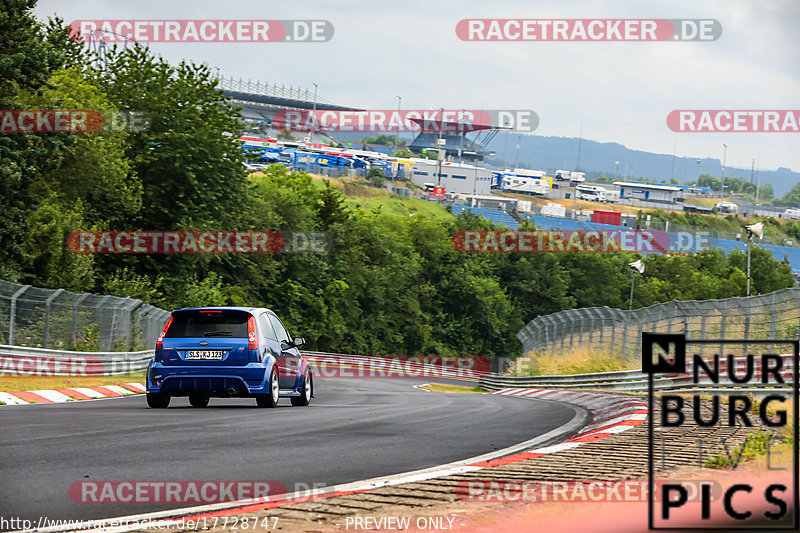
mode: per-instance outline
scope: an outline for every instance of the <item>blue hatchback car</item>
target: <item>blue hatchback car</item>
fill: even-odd
[[[313,395],[313,380],[310,366],[297,348],[305,342],[302,337],[291,338],[281,321],[271,310],[263,308],[225,307],[179,309],[173,312],[158,338],[154,356],[148,366],[146,380],[146,400],[150,408],[167,408],[172,396],[188,396],[191,406],[206,407],[211,397],[253,397],[259,407],[276,407],[280,397],[289,397],[293,406],[308,406]]]

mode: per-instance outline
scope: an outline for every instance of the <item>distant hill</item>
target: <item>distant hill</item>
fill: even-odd
[[[583,139],[581,147],[580,169],[588,173],[601,172],[610,177],[622,179],[626,172],[628,179],[648,178],[660,181],[669,181],[671,176],[682,182],[693,180],[703,173],[721,177],[721,159],[711,158],[700,159],[684,157],[675,157],[673,170],[673,156],[669,154],[660,154],[630,149],[618,143],[610,142],[604,143]],[[544,170],[576,170],[579,139],[570,137],[552,137],[529,135],[521,135],[520,140],[520,167]],[[773,185],[776,196],[781,196],[800,180],[800,173],[786,168],[759,172],[760,183]],[[512,166],[516,160],[517,135],[500,133],[488,145],[497,155],[486,162],[501,166],[505,159]],[[725,171],[726,176],[750,179],[751,169],[727,167]],[[615,162],[620,162],[618,171]]]
[[[694,180],[702,173],[720,177],[722,164],[719,158],[702,158],[676,157],[674,163],[672,154],[660,154],[631,149],[614,142],[604,142],[582,139],[580,167],[590,177],[603,173],[610,177],[622,180],[627,170],[627,179],[647,178],[667,182],[673,177],[682,182]],[[552,171],[558,169],[572,170],[576,168],[579,139],[572,137],[554,137],[530,135],[520,135],[520,167]],[[505,167],[504,159],[512,167],[516,160],[517,134],[500,133],[489,143],[488,148],[496,153],[495,157],[486,159],[487,165]],[[760,183],[773,185],[776,197],[780,197],[800,180],[800,173],[786,168],[759,172]],[[353,148],[362,147],[357,141],[371,133],[338,133],[333,137],[342,142],[353,142]],[[751,168],[726,167],[725,176],[750,179]],[[410,142],[411,136],[400,136]],[[619,171],[616,170],[616,161],[620,162]]]

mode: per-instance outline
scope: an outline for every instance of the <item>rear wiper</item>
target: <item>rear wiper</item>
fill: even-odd
[[[232,332],[220,331],[214,331],[212,332],[206,332],[205,331],[204,336],[208,337],[215,336],[232,336]]]

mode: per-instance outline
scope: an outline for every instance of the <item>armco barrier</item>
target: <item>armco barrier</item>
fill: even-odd
[[[635,392],[646,392],[648,388],[648,375],[637,370],[568,375],[532,376],[515,377],[489,374],[480,378],[479,387],[489,390],[497,390],[512,388],[590,389]],[[755,393],[762,393],[775,390],[775,387],[769,388],[756,385],[744,385],[730,386],[715,383],[704,377],[694,384],[691,373],[654,378],[654,390],[662,390],[681,391],[702,389],[710,392],[743,389]],[[793,378],[793,356],[782,354],[784,371],[782,375],[786,382],[785,388],[791,387],[789,383]],[[743,374],[746,358],[736,357],[737,375]],[[719,367],[721,372],[725,371],[727,363],[721,359]]]
[[[111,376],[144,371],[153,355],[153,350],[133,352],[78,352],[14,346],[0,345],[0,375],[25,376],[69,376],[96,375]],[[316,370],[318,377],[432,377],[454,378],[475,381],[488,372],[488,359],[485,365],[468,366],[469,360],[462,358],[436,358],[414,357],[393,358],[305,351],[304,355]]]
[[[648,387],[647,375],[637,370],[566,375],[512,377],[486,373],[484,369],[457,365],[458,358],[427,358],[421,357],[395,358],[303,351],[311,364],[322,370],[321,377],[396,377],[451,378],[478,382],[479,386],[488,390],[515,388],[591,389],[636,392],[646,392]],[[0,345],[0,375],[28,376],[33,375],[69,376],[92,375],[110,376],[145,371],[154,350],[131,352],[78,352]],[[701,378],[699,385],[694,383],[690,374],[676,375],[654,378],[654,389],[659,390],[675,390],[698,389],[721,390],[730,388]],[[793,377],[793,361],[791,355],[784,355],[784,377],[788,383]],[[745,360],[740,357],[736,359],[739,374],[744,370]],[[754,392],[761,392],[773,389],[746,387]],[[727,364],[720,360],[720,368],[723,372]],[[394,360],[402,364],[391,365]]]
[[[78,352],[16,346],[0,345],[0,375],[25,376],[66,376],[99,375],[108,376],[126,374],[145,370],[150,359],[153,355],[153,350],[148,350],[133,352]]]

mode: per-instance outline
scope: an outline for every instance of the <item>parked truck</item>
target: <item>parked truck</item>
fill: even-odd
[[[555,176],[557,180],[575,182],[585,182],[585,173],[583,172],[563,170],[558,169]]]
[[[537,195],[544,196],[550,192],[550,183],[548,179],[519,176],[509,176],[507,175],[503,177],[502,188],[505,192],[512,192],[516,193]]]
[[[620,199],[620,195],[618,191],[605,189],[605,188],[595,185],[590,185],[580,185],[576,186],[576,198],[580,200],[599,202],[615,202]]]

